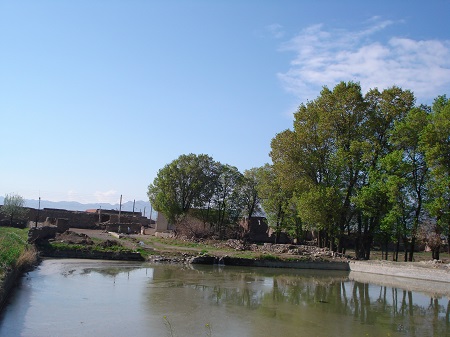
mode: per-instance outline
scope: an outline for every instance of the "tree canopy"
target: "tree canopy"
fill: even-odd
[[[211,157],[203,154],[200,155],[190,154],[188,155],[182,155],[159,171],[153,183],[148,187],[148,196],[154,208],[165,215],[168,220],[174,223],[184,214],[192,208],[203,204],[209,200],[213,194],[215,180],[218,173],[216,164]]]
[[[1,208],[1,212],[7,217],[8,217],[10,221],[10,225],[12,225],[14,220],[19,219],[23,219],[27,213],[27,209],[24,208],[25,202],[23,198],[20,195],[12,193],[13,194],[7,194],[4,199],[4,204]]]
[[[217,162],[207,155],[188,154],[190,155],[182,155],[161,169],[148,189],[148,194],[150,201],[155,209],[163,214],[173,224],[180,224],[187,214],[191,211],[207,225],[211,231],[222,237],[225,235],[226,227],[231,224],[236,224],[240,217],[245,215],[250,216],[259,209],[258,201],[255,191],[255,181],[250,172],[245,176],[235,167]]]

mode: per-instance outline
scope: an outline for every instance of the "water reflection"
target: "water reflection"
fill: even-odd
[[[311,336],[450,336],[450,285],[443,283],[428,283],[419,291],[420,284],[409,285],[405,280],[382,278],[381,282],[369,283],[364,279],[368,275],[350,275],[346,272],[245,268],[233,267],[154,265],[104,262],[68,262],[64,260],[44,261],[39,269],[29,274],[0,319],[0,336],[41,336],[45,335],[86,336],[100,335],[117,336],[166,336],[170,334],[178,336]],[[171,327],[169,332],[163,316],[170,322]]]
[[[181,292],[174,289],[170,294],[163,294],[168,306],[159,306],[161,314],[170,312],[176,321],[187,315],[194,320],[199,320],[192,312],[203,305],[207,306],[209,311],[233,321],[240,321],[244,315],[249,318],[246,329],[246,335],[272,335],[267,333],[267,319],[271,320],[271,325],[276,326],[283,322],[279,329],[284,330],[305,332],[305,328],[314,335],[342,335],[343,330],[336,334],[335,328],[344,325],[354,326],[346,335],[360,335],[365,332],[371,335],[383,335],[403,333],[413,336],[433,335],[444,336],[449,333],[449,298],[421,293],[349,280],[346,273],[299,271],[247,269],[228,267],[217,269],[199,267],[195,270],[164,270],[161,274],[155,273],[153,283],[158,286],[162,284],[175,288],[181,288]],[[150,305],[161,302],[160,293],[149,292]]]

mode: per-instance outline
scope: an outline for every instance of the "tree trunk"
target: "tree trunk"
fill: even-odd
[[[373,237],[371,233],[368,233],[366,240],[365,254],[365,258],[366,260],[370,260],[371,248],[372,243],[373,241]]]
[[[384,248],[385,250],[384,255],[385,253],[384,257],[384,260],[388,260],[389,238],[386,234],[384,240]]]
[[[393,256],[393,261],[398,261],[398,257],[400,246],[400,240],[397,236],[396,249],[395,247],[395,252]]]
[[[408,261],[412,262],[413,260],[413,256],[415,248],[416,239],[415,235],[413,235],[410,247],[410,251]]]
[[[357,231],[357,235],[355,243],[355,256],[358,260],[359,259],[362,257],[362,218],[360,213],[358,211],[357,220],[357,224],[358,226]]]
[[[404,236],[403,238],[404,250],[404,262],[407,262],[408,260],[408,242],[407,237]]]
[[[435,246],[432,250],[432,259],[435,260],[439,260],[440,256],[440,246],[436,247]]]

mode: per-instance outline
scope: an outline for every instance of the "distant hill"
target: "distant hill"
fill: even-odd
[[[41,200],[40,205],[40,209],[47,208],[52,208],[69,210],[76,211],[84,211],[88,209],[97,209],[101,208],[105,210],[119,210],[120,204],[98,203],[89,203],[85,204],[73,201],[61,201],[57,202],[45,200]],[[146,218],[150,216],[151,205],[148,201],[136,200],[134,210],[136,212],[141,212],[144,216],[144,210]],[[31,199],[25,199],[25,206],[28,207],[37,209],[39,206],[39,200]],[[122,204],[122,211],[133,211],[133,201],[129,201]],[[152,215],[152,219],[156,219],[156,213],[153,209]],[[0,197],[0,205],[3,205],[4,197]]]

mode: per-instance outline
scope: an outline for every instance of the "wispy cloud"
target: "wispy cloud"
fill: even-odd
[[[353,31],[332,29],[328,30],[322,25],[315,25],[305,28],[301,33],[282,45],[281,51],[292,51],[296,54],[287,71],[278,75],[286,90],[296,95],[303,101],[317,97],[322,86],[332,87],[340,81],[359,81],[364,91],[377,87],[382,89],[395,85],[412,90],[421,102],[425,100],[430,100],[450,89],[450,41],[434,40],[417,40],[392,36],[383,42],[374,40],[374,35],[394,23],[390,21],[382,21],[375,17],[368,23],[367,27],[359,31]]]
[[[283,28],[280,24],[271,24],[266,27],[266,32],[271,36],[277,39],[283,38],[285,34]]]

